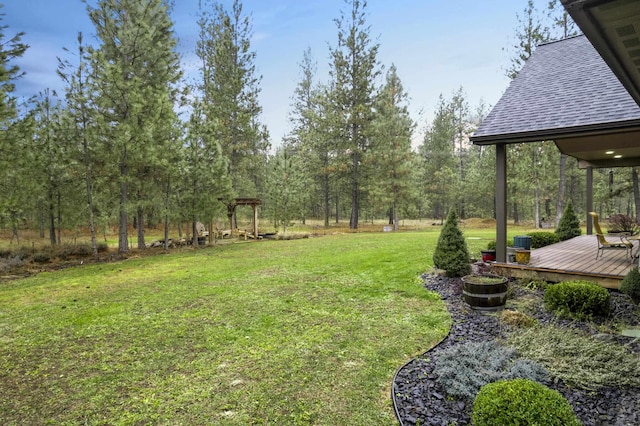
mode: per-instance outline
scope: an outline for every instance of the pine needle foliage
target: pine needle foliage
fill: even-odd
[[[453,208],[449,214],[441,231],[433,257],[434,266],[445,271],[448,277],[460,277],[471,273],[470,257],[467,245],[462,232],[458,226],[457,216]]]

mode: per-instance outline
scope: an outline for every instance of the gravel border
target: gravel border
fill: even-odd
[[[425,288],[439,294],[447,306],[452,318],[452,326],[447,336],[435,346],[421,356],[409,361],[397,371],[392,384],[392,398],[397,418],[401,426],[426,425],[464,425],[471,424],[470,416],[472,405],[448,397],[446,391],[437,382],[433,370],[438,352],[462,342],[478,342],[504,337],[506,332],[500,325],[497,316],[470,309],[463,301],[459,293],[461,286],[460,280],[429,274],[422,276]],[[640,425],[640,388],[602,388],[594,392],[571,389],[561,381],[554,381],[545,385],[558,391],[568,399],[580,421],[586,426],[625,426]],[[640,316],[635,306],[626,295],[612,291],[612,308],[616,317],[625,317],[627,324],[640,325]],[[533,316],[541,322],[559,324],[564,326],[581,328],[592,334],[598,333],[594,324],[560,320],[545,311],[542,305]],[[606,337],[627,345],[630,351],[640,354],[640,343],[638,339],[610,335]],[[513,297],[518,297],[519,291],[516,286]]]

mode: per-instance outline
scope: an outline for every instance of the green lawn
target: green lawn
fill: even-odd
[[[395,423],[389,389],[396,369],[443,338],[450,324],[446,310],[439,298],[423,289],[418,275],[430,269],[439,230],[427,232],[352,234],[288,241],[268,241],[235,244],[61,270],[0,285],[0,420],[1,424],[205,424],[244,425],[248,424],[387,425]],[[471,252],[478,252],[494,234],[494,230],[465,231]]]

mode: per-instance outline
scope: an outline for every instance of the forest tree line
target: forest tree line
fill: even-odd
[[[330,71],[324,80],[317,73],[317,63],[309,49],[302,53],[299,77],[292,99],[290,118],[292,132],[272,145],[267,128],[260,121],[260,82],[255,66],[256,53],[251,47],[252,23],[240,0],[235,0],[229,9],[214,1],[201,1],[198,16],[199,40],[194,48],[199,61],[198,78],[187,85],[180,62],[169,0],[101,0],[86,9],[95,28],[97,45],[88,44],[80,33],[75,47],[66,49],[56,68],[64,84],[64,94],[46,90],[21,103],[13,94],[22,71],[14,63],[28,48],[20,31],[9,37],[0,28],[0,115],[2,134],[0,149],[0,227],[17,239],[22,228],[38,229],[54,246],[61,243],[61,230],[88,227],[96,255],[96,240],[101,231],[117,224],[120,253],[129,251],[129,233],[135,228],[139,249],[146,246],[144,231],[150,226],[164,226],[166,238],[172,225],[188,223],[196,245],[196,223],[226,222],[226,205],[238,196],[262,199],[261,216],[284,230],[292,222],[320,218],[326,227],[346,219],[354,230],[364,221],[385,218],[397,229],[402,218],[443,219],[452,207],[460,217],[494,217],[495,168],[493,148],[470,145],[468,138],[489,111],[486,104],[471,106],[462,87],[450,94],[440,94],[433,118],[424,124],[414,121],[408,111],[410,99],[395,65],[382,66],[377,57],[380,46],[367,23],[367,2],[362,0],[345,0],[344,10],[336,20],[336,39],[329,47]],[[578,169],[576,160],[560,154],[552,141],[509,145],[508,190],[509,214],[513,222],[555,223],[569,199],[579,212],[585,204],[585,172]],[[518,17],[511,67],[505,71],[512,79],[538,43],[575,34],[575,28],[557,0],[539,10],[532,0]],[[638,184],[636,169],[598,169],[594,173],[594,199],[600,212],[637,214]]]

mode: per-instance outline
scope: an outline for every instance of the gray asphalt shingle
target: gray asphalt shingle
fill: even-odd
[[[622,85],[585,36],[575,37],[538,46],[517,76],[471,138],[487,141],[493,136],[499,136],[502,140],[507,135],[512,135],[515,139],[519,135],[535,132],[549,134],[556,130],[579,129],[586,126],[607,128],[627,121],[640,119],[640,108]]]

